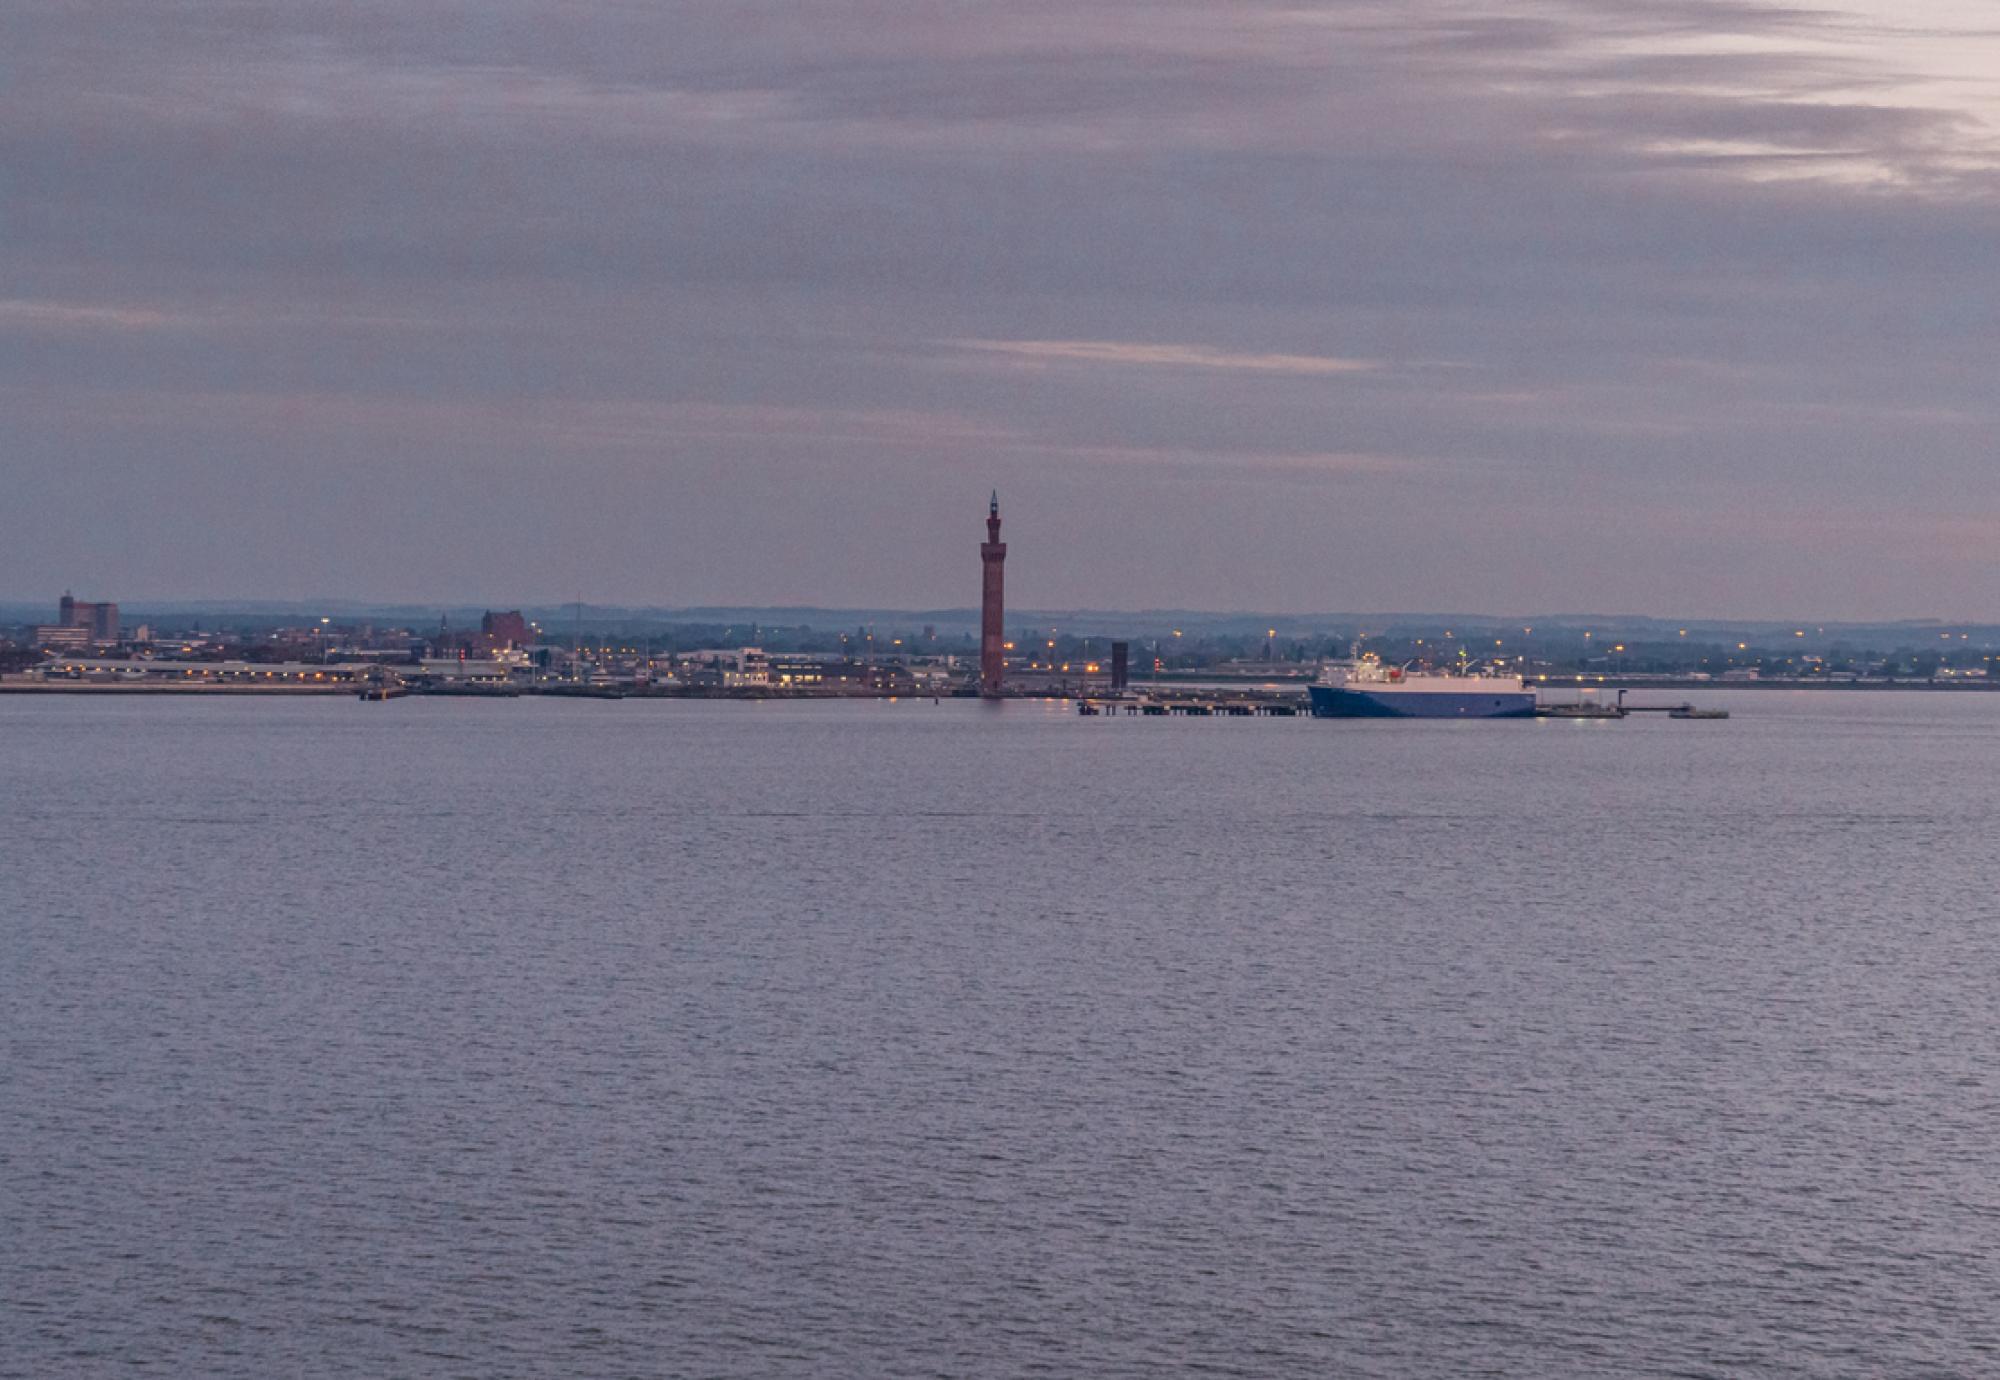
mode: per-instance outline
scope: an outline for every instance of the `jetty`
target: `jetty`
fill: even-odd
[[[1190,689],[1185,691],[1154,690],[1144,694],[1117,696],[1080,696],[1075,699],[1076,712],[1083,717],[1279,718],[1305,719],[1312,717],[1308,699],[1295,692],[1276,690],[1214,692]],[[1533,718],[1619,721],[1636,714],[1659,714],[1675,720],[1728,720],[1729,710],[1698,706],[1691,701],[1657,704],[1628,704],[1621,689],[1615,699],[1603,699],[1591,692],[1575,700],[1537,704]]]
[[[1168,691],[1128,697],[1080,697],[1076,701],[1078,715],[1089,717],[1110,716],[1150,717],[1301,718],[1310,716],[1306,699],[1292,692],[1238,691],[1222,694],[1189,690],[1185,692]]]
[[[1634,714],[1662,714],[1674,720],[1726,720],[1731,716],[1728,710],[1698,706],[1689,700],[1668,704],[1632,704],[1625,702],[1626,689],[1619,688],[1615,700],[1604,700],[1593,690],[1586,690],[1575,700],[1538,704],[1535,717],[1567,719],[1622,719]]]

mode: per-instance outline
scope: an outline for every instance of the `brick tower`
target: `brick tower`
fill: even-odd
[[[1002,693],[1005,659],[1003,620],[1004,615],[1003,576],[1006,546],[1000,539],[1001,522],[996,489],[991,500],[987,522],[988,538],[980,547],[983,574],[982,591],[982,624],[980,682],[982,695],[992,697]]]

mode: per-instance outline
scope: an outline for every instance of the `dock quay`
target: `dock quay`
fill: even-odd
[[[1730,717],[1729,710],[1699,707],[1690,700],[1669,704],[1628,704],[1625,699],[1626,689],[1619,688],[1614,700],[1605,700],[1592,691],[1587,691],[1576,700],[1537,704],[1535,716],[1539,718],[1584,719],[1622,719],[1634,714],[1662,714],[1677,720],[1724,720]]]
[[[1191,691],[1160,692],[1124,697],[1084,696],[1075,698],[1076,712],[1083,717],[1155,717],[1238,718],[1259,717],[1305,719],[1313,717],[1306,697],[1286,691],[1237,692]],[[1691,701],[1657,704],[1626,704],[1621,691],[1616,701],[1587,696],[1577,700],[1538,704],[1532,717],[1547,719],[1620,720],[1635,714],[1659,714],[1675,720],[1716,720],[1729,718],[1729,710],[1699,707]]]
[[[1161,717],[1302,718],[1311,716],[1304,696],[1280,693],[1217,695],[1210,693],[1189,692],[1156,694],[1126,698],[1081,697],[1076,700],[1078,714],[1086,717],[1103,716]]]

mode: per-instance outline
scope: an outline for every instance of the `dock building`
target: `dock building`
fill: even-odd
[[[291,662],[195,661],[168,659],[125,660],[62,656],[31,672],[28,679],[41,682],[76,682],[147,687],[191,687],[234,686],[277,689],[350,687],[372,668],[363,665]]]

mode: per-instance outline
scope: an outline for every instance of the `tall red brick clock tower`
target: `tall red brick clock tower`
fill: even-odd
[[[1000,538],[1001,521],[996,490],[992,496],[987,523],[988,538],[980,547],[982,566],[982,624],[980,678],[982,695],[992,697],[1002,693],[1005,666],[1003,572],[1007,548]]]

